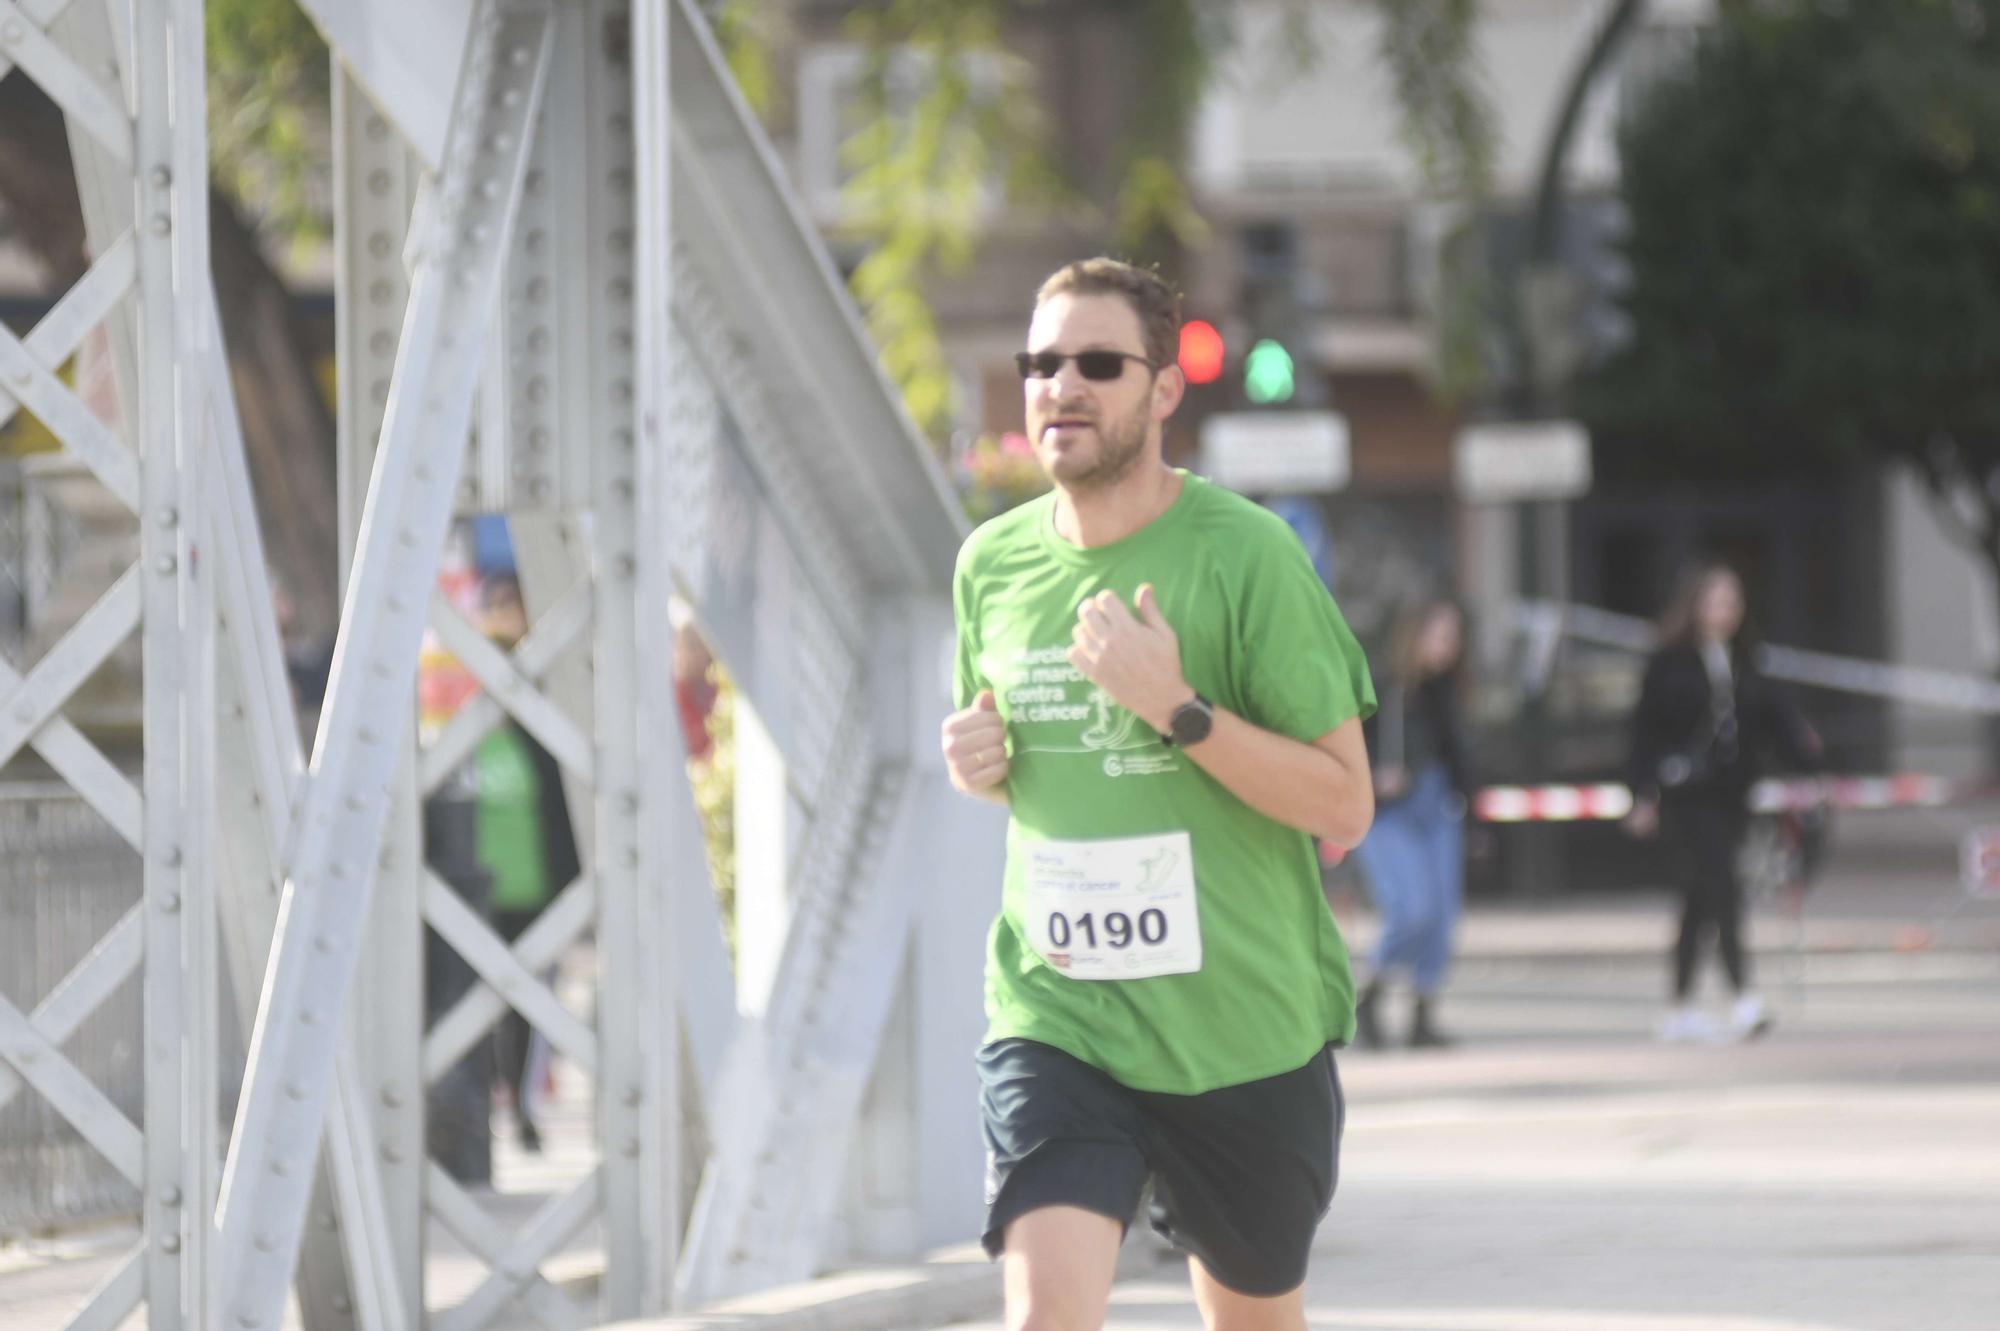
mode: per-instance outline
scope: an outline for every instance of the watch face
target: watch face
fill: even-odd
[[[1171,720],[1171,736],[1176,746],[1184,746],[1199,742],[1207,737],[1212,727],[1212,716],[1208,708],[1198,703],[1190,702],[1177,709]]]

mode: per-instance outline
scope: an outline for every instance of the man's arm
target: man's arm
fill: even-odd
[[[1261,728],[1217,706],[1210,736],[1184,750],[1188,757],[1250,807],[1272,819],[1349,849],[1360,843],[1372,822],[1375,801],[1360,719],[1351,719],[1309,744]]]
[[[1374,798],[1361,721],[1352,718],[1311,743],[1266,730],[1218,706],[1209,737],[1185,750],[1190,758],[1244,802],[1270,818],[1349,848],[1358,843],[1373,821]],[[1177,636],[1159,613],[1150,584],[1138,590],[1136,617],[1114,593],[1106,592],[1084,603],[1068,659],[1117,702],[1163,733],[1169,729],[1173,712],[1194,696],[1181,671]]]

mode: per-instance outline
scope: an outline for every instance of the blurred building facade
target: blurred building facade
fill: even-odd
[[[1722,556],[1743,569],[1761,629],[1770,640],[1870,658],[1990,675],[2000,648],[1981,571],[1938,532],[1914,483],[1880,467],[1752,482],[1699,476],[1666,487],[1600,439],[1591,491],[1525,522],[1519,505],[1477,502],[1454,486],[1454,440],[1469,419],[1505,417],[1509,368],[1502,348],[1486,395],[1451,404],[1440,397],[1428,314],[1449,215],[1430,199],[1398,126],[1395,92],[1377,55],[1379,21],[1373,0],[1315,4],[1239,3],[1236,47],[1194,116],[1183,173],[1210,233],[1182,259],[1187,312],[1223,330],[1230,363],[1221,382],[1195,391],[1168,433],[1171,457],[1194,465],[1203,416],[1243,407],[1237,364],[1252,338],[1283,335],[1299,364],[1298,406],[1331,407],[1347,421],[1352,470],[1340,491],[1307,497],[1326,521],[1335,591],[1364,637],[1381,630],[1399,598],[1441,583],[1472,605],[1488,687],[1482,710],[1496,720],[1519,715],[1522,650],[1509,609],[1526,589],[1642,617],[1655,614],[1680,568],[1702,554]],[[1512,282],[1545,145],[1569,81],[1611,9],[1613,0],[1486,0],[1479,20],[1485,91],[1495,116],[1494,200],[1479,227],[1499,283]],[[1570,332],[1586,365],[1621,336],[1617,132],[1621,114],[1651,78],[1686,56],[1713,15],[1713,0],[1653,0],[1583,107],[1568,159],[1560,252],[1584,288]],[[1012,365],[1036,281],[1063,261],[1108,248],[1102,228],[1015,216],[996,203],[972,268],[933,283],[928,293],[960,388],[959,444],[1022,429],[1021,391]],[[1022,7],[1008,44],[1032,69],[1066,167],[1076,180],[1105,181],[1139,101],[1132,44],[1144,38],[1124,6]],[[840,25],[851,4],[810,4],[792,63],[791,106],[774,127],[809,206],[841,252],[839,125],[851,122],[864,58]],[[1806,698],[1845,767],[1974,771],[1985,759],[1957,718],[1814,690]],[[1553,770],[1583,776],[1615,765],[1637,673],[1629,655],[1565,651],[1552,699]],[[1288,20],[1312,12],[1315,54],[1302,65],[1286,49]],[[1513,739],[1501,734],[1502,766],[1514,766]]]

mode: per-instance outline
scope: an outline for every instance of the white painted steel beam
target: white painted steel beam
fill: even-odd
[[[76,353],[86,336],[112,314],[114,305],[128,294],[136,276],[135,244],[128,230],[106,252],[95,259],[83,277],[68,290],[18,345],[34,366],[50,369],[58,367]],[[0,383],[0,427],[5,427],[21,404]]]
[[[141,912],[135,905],[35,1007],[27,1019],[46,1046],[59,1048],[142,963]],[[10,1066],[0,1064],[0,1110],[4,1110],[24,1084]]]
[[[382,1303],[385,1325],[421,1326],[425,1316],[423,1174],[426,1108],[420,1062],[424,994],[424,942],[419,903],[423,859],[421,809],[414,778],[416,764],[415,701],[409,698],[393,728],[400,750],[349,1023],[355,1052],[355,1111],[366,1116],[377,1146],[360,1152],[354,1173],[380,1183],[388,1254],[376,1294],[356,1270],[357,1297]],[[336,480],[341,584],[351,576],[367,490],[383,425],[410,285],[402,264],[422,167],[392,122],[371,103],[336,50],[331,78],[334,128],[337,395]]]
[[[537,618],[508,657],[507,669],[490,671],[490,677],[503,683],[502,696],[518,686],[524,693],[542,683],[563,656],[582,639],[591,622],[594,594],[588,578],[578,581]],[[504,720],[509,711],[492,691],[475,694],[460,707],[419,757],[417,786],[424,795],[432,794],[472,755],[486,735]]]
[[[598,1083],[607,1261],[603,1290],[604,1313],[617,1318],[664,1312],[670,1306],[680,1238],[683,1161],[680,1024],[674,977],[660,964],[659,942],[674,938],[669,801],[686,786],[685,749],[671,701],[672,637],[663,538],[671,517],[664,477],[653,469],[662,422],[646,396],[661,367],[663,332],[673,298],[669,269],[659,259],[671,230],[664,148],[672,117],[668,79],[670,38],[664,0],[635,0],[629,11],[626,52],[588,47],[586,122],[589,277],[594,304],[604,313],[589,328],[590,412],[587,439],[593,514],[591,561],[603,588],[597,623],[594,707],[605,767],[598,785],[596,846],[600,880],[601,1036],[605,1064]],[[598,28],[613,20],[610,4],[592,9]]]
[[[572,883],[553,900],[513,944],[511,966],[533,977],[552,964],[591,924],[597,907],[594,880],[585,876]],[[508,1007],[507,998],[483,983],[475,986],[430,1027],[423,1044],[421,1073],[424,1084],[433,1085],[487,1033]]]
[[[111,157],[129,166],[134,160],[133,122],[127,115],[119,88],[107,88],[46,35],[45,24],[14,0],[0,0],[0,49],[62,109],[69,123],[87,130]]]
[[[423,908],[425,921],[471,966],[479,977],[548,1038],[555,1050],[573,1061],[586,1073],[595,1073],[598,1065],[598,1039],[587,1025],[563,1008],[550,988],[518,962],[503,939],[451,888],[433,874],[426,872]],[[426,1081],[432,1081],[447,1069],[426,1067]]]
[[[144,1247],[134,1251],[92,1295],[84,1307],[69,1324],[67,1331],[113,1331],[124,1323],[145,1295]]]
[[[536,1268],[556,1248],[567,1242],[594,1213],[600,1199],[600,1183],[593,1173],[569,1192],[551,1198],[521,1235],[508,1235],[455,1180],[433,1164],[426,1169],[432,1207],[439,1221],[473,1253],[493,1266],[494,1271],[466,1303],[442,1315],[433,1331],[454,1327],[475,1328],[484,1325],[509,1299],[520,1298],[545,1327],[580,1326],[579,1311],[541,1276]]]
[[[145,1186],[145,1140],[140,1131],[17,1007],[0,997],[0,1055],[28,1085],[32,1086],[77,1132],[133,1185]]]
[[[130,419],[138,446],[138,503],[143,594],[144,973],[145,1175],[142,1192],[147,1239],[146,1284],[149,1324],[156,1331],[203,1330],[213,1325],[212,1208],[215,1189],[216,1043],[212,954],[216,923],[211,853],[215,807],[211,783],[213,634],[209,576],[191,557],[199,539],[209,361],[218,351],[210,339],[205,82],[201,0],[166,0],[132,6],[131,80],[137,117],[132,149],[137,225],[138,393]]]
[[[18,684],[0,691],[0,766],[4,764],[57,714],[69,699],[138,628],[142,606],[142,578],[137,566],[129,568]]]
[[[406,715],[431,584],[451,511],[473,396],[524,166],[524,140],[537,109],[547,60],[550,20],[547,5],[495,4],[481,10],[460,71],[442,177],[420,206],[422,221],[412,227],[415,272],[357,556],[349,581],[333,676],[314,751],[315,781],[308,795],[227,1171],[222,1213],[221,1278],[240,1331],[276,1327],[304,1219],[307,1179],[298,1166],[317,1143],[334,1064],[333,1031],[343,1017],[400,749],[388,725]]]

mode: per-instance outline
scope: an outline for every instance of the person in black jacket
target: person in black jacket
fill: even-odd
[[[1385,668],[1375,680],[1380,709],[1364,726],[1374,772],[1377,817],[1355,854],[1383,923],[1368,976],[1356,999],[1357,1042],[1365,1048],[1384,1044],[1380,1008],[1385,980],[1399,972],[1408,972],[1416,997],[1409,1041],[1413,1047],[1438,1047],[1452,1043],[1436,1026],[1436,1003],[1450,960],[1464,884],[1464,818],[1471,782],[1460,700],[1465,631],[1462,611],[1450,600],[1432,599],[1399,617]]]
[[[1745,602],[1740,578],[1726,566],[1712,563],[1689,574],[1661,621],[1659,646],[1648,662],[1632,727],[1629,779],[1636,802],[1626,828],[1640,838],[1662,833],[1674,853],[1682,898],[1681,923],[1672,958],[1672,1006],[1657,1031],[1664,1040],[1703,1040],[1721,1033],[1694,1003],[1696,968],[1706,937],[1713,933],[1735,1000],[1727,1033],[1743,1040],[1767,1033],[1774,1017],[1753,987],[1743,939],[1743,901],[1736,860],[1748,826],[1748,794],[1769,755],[1801,770],[1818,766],[1819,740],[1781,692],[1761,673],[1744,634]]]

